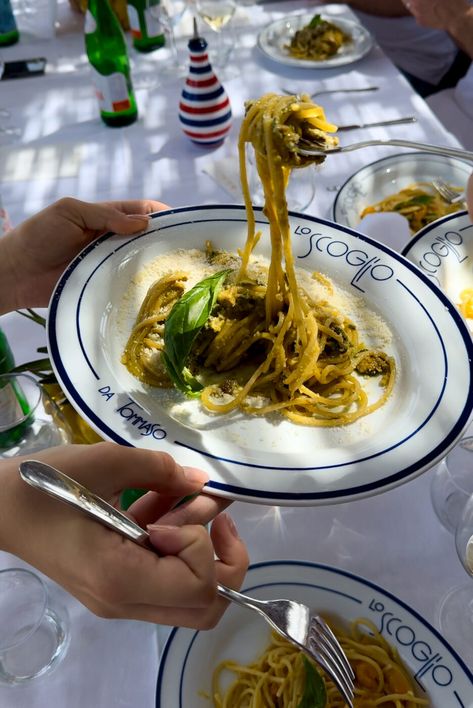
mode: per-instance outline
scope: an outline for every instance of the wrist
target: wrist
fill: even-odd
[[[15,553],[16,550],[14,540],[16,534],[14,521],[17,516],[15,512],[19,481],[18,466],[17,457],[10,460],[4,460],[0,461],[0,506],[1,510],[0,517],[0,550],[10,553]]]
[[[454,13],[446,29],[450,35],[462,49],[471,54],[473,50],[473,7],[467,3],[464,8],[460,13]]]
[[[21,276],[21,271],[16,264],[14,256],[15,242],[18,240],[17,229],[13,229],[0,239],[0,315],[10,312],[21,307],[18,296],[18,288]]]

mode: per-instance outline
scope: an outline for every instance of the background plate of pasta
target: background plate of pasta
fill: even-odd
[[[290,16],[272,23],[262,30],[258,37],[258,46],[265,55],[274,61],[290,66],[308,69],[331,68],[349,64],[359,60],[370,51],[374,43],[373,37],[367,29],[357,21],[338,15],[327,14],[325,7],[321,15],[315,13]],[[319,22],[324,33],[313,36],[319,29],[310,26]]]
[[[329,623],[337,634],[355,671],[355,708],[378,705],[395,706],[399,708],[449,708],[470,706],[473,693],[473,676],[457,654],[421,616],[394,596],[367,580],[333,567],[296,561],[277,561],[255,564],[249,568],[243,591],[260,599],[274,599],[285,597],[300,601],[317,610]],[[173,630],[165,647],[159,668],[156,697],[156,708],[245,708],[256,708],[344,708],[344,703],[328,681],[292,647],[272,636],[263,619],[255,620],[252,612],[232,605],[214,630],[203,632],[181,628]]]
[[[449,298],[458,308],[466,320],[471,331],[473,331],[473,224],[466,210],[445,217],[421,230],[404,248],[403,254],[425,273],[428,278],[442,289]]]
[[[309,321],[306,341],[293,339],[294,323],[277,315],[269,328],[264,327],[265,309],[258,295],[268,277],[270,246],[268,221],[259,208],[254,213],[259,236],[244,279],[237,288],[232,283],[248,231],[244,206],[181,207],[154,215],[147,231],[131,237],[108,233],[86,248],[64,273],[50,303],[48,322],[49,349],[56,375],[71,402],[101,436],[122,444],[169,452],[182,463],[209,470],[209,492],[230,498],[269,504],[310,505],[345,501],[390,489],[430,468],[453,446],[467,424],[473,404],[471,364],[473,341],[459,312],[425,274],[392,250],[347,228],[322,219],[294,213],[289,218],[299,303],[297,313],[292,301],[286,314]],[[178,371],[176,388],[162,367],[163,355],[173,360],[174,375],[181,350],[187,348],[185,316],[202,318],[201,294],[214,296],[215,284],[228,276],[228,284],[222,286],[218,316],[209,318],[187,364]],[[164,346],[160,333],[162,311],[186,289],[164,328]],[[292,398],[287,395],[302,369],[304,381]],[[242,350],[248,354],[234,373],[231,363]],[[200,383],[198,365],[204,358],[206,367]],[[251,389],[257,373],[262,380],[260,389]],[[217,378],[207,387],[204,378],[211,373]],[[265,347],[272,340],[272,361]],[[298,368],[291,368],[298,352]],[[308,412],[308,400],[316,412]],[[252,336],[246,326],[252,321]],[[310,389],[317,376],[321,381]]]
[[[333,219],[338,223],[354,228],[358,228],[363,218],[370,214],[391,212],[403,216],[406,220],[406,231],[412,235],[433,221],[446,215],[462,209],[461,205],[450,205],[442,199],[432,186],[432,179],[440,178],[461,192],[465,188],[471,169],[471,164],[458,159],[417,152],[392,155],[378,160],[363,167],[355,173],[342,185],[335,198],[332,209]],[[383,240],[381,228],[380,239]]]

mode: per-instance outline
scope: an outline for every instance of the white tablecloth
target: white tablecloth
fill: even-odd
[[[182,81],[159,81],[160,65],[169,56],[166,49],[143,57],[132,54],[140,121],[124,129],[111,129],[101,124],[77,21],[60,5],[58,37],[44,44],[28,37],[19,45],[1,51],[4,58],[47,55],[49,68],[45,77],[0,83],[0,107],[9,108],[14,123],[22,129],[22,137],[10,145],[0,134],[0,194],[14,224],[63,195],[89,200],[154,197],[175,206],[233,201],[227,192],[203,171],[234,161],[238,131],[245,100],[282,87],[311,92],[321,88],[379,85],[380,91],[351,98],[347,96],[324,97],[323,104],[330,119],[337,123],[416,114],[417,124],[352,133],[349,137],[408,137],[420,141],[457,146],[456,139],[445,130],[426,105],[376,46],[366,58],[354,64],[328,71],[298,70],[268,61],[255,46],[258,28],[293,11],[312,11],[314,2],[298,1],[239,7],[235,20],[236,42],[229,68],[236,76],[221,75],[233,106],[234,123],[231,134],[220,148],[205,148],[194,145],[182,134],[176,116]],[[274,508],[236,503],[230,509],[254,561],[290,558],[330,563],[364,576],[393,592],[435,624],[438,605],[449,588],[468,580],[456,556],[452,537],[441,526],[434,515],[429,496],[430,473],[385,494],[354,502],[307,509]],[[68,595],[47,581],[68,608],[71,621],[71,645],[65,660],[55,672],[25,689],[0,688],[1,708],[85,708],[152,708],[158,659],[156,627],[145,623],[99,620]],[[317,175],[316,195],[307,212],[327,218],[336,189],[359,167],[394,151],[374,148],[328,159]],[[0,318],[0,324],[12,343],[18,364],[31,358],[45,339],[42,330],[14,313]],[[6,554],[0,554],[0,567],[23,564]],[[153,88],[139,88],[144,79],[157,80]],[[189,17],[179,30],[184,35],[189,28]],[[333,13],[346,12],[344,6],[332,6]]]

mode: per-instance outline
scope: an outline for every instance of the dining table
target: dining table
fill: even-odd
[[[386,120],[412,115],[418,120],[410,124],[368,128],[344,134],[343,140],[403,138],[432,144],[461,147],[375,42],[369,52],[355,62],[332,68],[302,69],[271,60],[258,45],[258,35],[267,24],[293,14],[315,12],[318,3],[307,0],[239,3],[229,28],[232,48],[226,65],[215,70],[229,97],[232,110],[232,127],[226,139],[219,145],[197,145],[184,134],[178,119],[178,106],[186,75],[172,76],[162,69],[172,60],[168,46],[145,55],[136,52],[127,36],[139,116],[133,125],[113,129],[101,122],[84,45],[82,14],[72,10],[68,2],[58,2],[54,37],[47,39],[24,33],[17,45],[0,49],[4,61],[42,56],[48,60],[43,76],[0,81],[0,105],[10,116],[0,118],[0,126],[12,125],[17,134],[0,133],[0,198],[13,227],[61,197],[70,196],[87,201],[152,198],[173,206],[244,203],[239,190],[237,148],[239,128],[245,109],[245,101],[271,91],[315,92],[325,89],[379,87],[377,91],[355,94],[328,94],[320,98],[328,119],[336,124]],[[366,578],[397,596],[438,629],[438,609],[448,590],[469,580],[455,552],[454,538],[440,523],[431,505],[430,488],[435,466],[397,487],[350,501],[303,506],[274,506],[236,501],[228,508],[248,548],[251,562],[288,559],[325,563]],[[49,578],[43,577],[53,597],[67,609],[71,639],[66,656],[54,671],[23,686],[0,686],[0,708],[152,708],[155,704],[156,676],[167,629],[142,621],[100,619]],[[341,185],[365,164],[394,153],[392,148],[381,146],[329,157],[315,172],[315,194],[304,212],[330,220],[333,201]],[[0,327],[7,334],[17,365],[38,357],[36,350],[47,342],[44,328],[15,312],[0,317]],[[191,5],[175,31],[181,60],[187,64],[193,14]],[[321,5],[332,17],[354,17],[347,5]],[[29,566],[19,558],[1,552],[0,568]],[[211,62],[216,36],[202,22],[198,31],[208,40]],[[473,671],[473,653],[461,657]],[[399,251],[403,244],[392,242],[385,244]]]

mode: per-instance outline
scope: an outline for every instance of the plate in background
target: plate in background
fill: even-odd
[[[321,13],[322,18],[340,27],[344,32],[352,37],[352,41],[342,46],[336,54],[324,60],[299,59],[290,55],[286,47],[296,32],[310,23],[316,13],[314,12],[309,14],[296,15],[275,21],[262,30],[258,36],[258,46],[265,55],[275,61],[289,66],[308,69],[322,69],[333,68],[358,61],[370,51],[374,43],[371,33],[362,25],[358,21],[346,19],[340,16]]]
[[[470,706],[473,693],[473,676],[461,659],[433,627],[402,601],[373,583],[351,573],[328,566],[297,561],[277,561],[255,564],[249,568],[242,591],[261,599],[288,598],[302,602],[314,608],[323,615],[333,615],[347,622],[359,617],[369,618],[375,624],[390,644],[395,646],[418,686],[420,696],[429,698],[431,708],[460,708]],[[156,696],[156,708],[209,708],[210,702],[203,694],[212,695],[211,686],[212,672],[221,661],[229,659],[246,664],[256,659],[269,643],[270,629],[262,618],[257,619],[252,611],[231,604],[217,626],[211,631],[198,631],[180,628],[173,630],[166,644],[159,668]]]
[[[401,190],[414,182],[431,182],[435,177],[440,177],[453,186],[464,188],[471,173],[471,164],[455,158],[441,156],[423,152],[405,152],[382,158],[363,167],[347,179],[336,195],[332,208],[332,217],[336,222],[356,229],[360,225],[362,211],[367,207]]]

